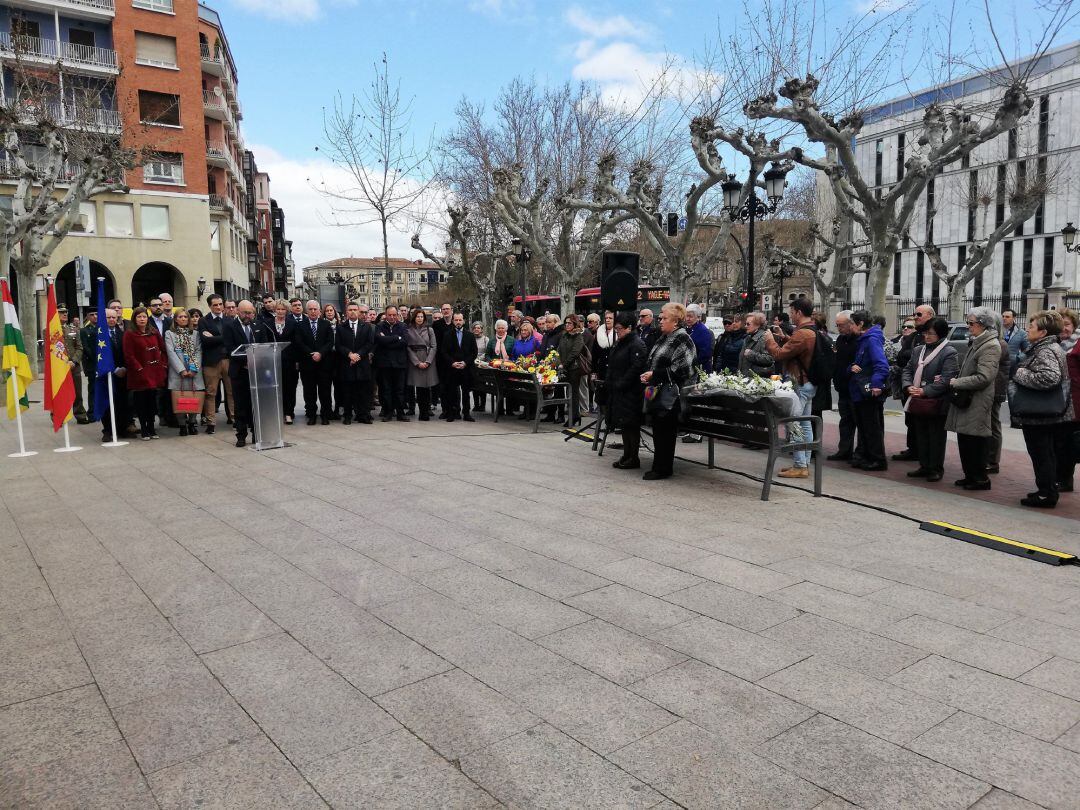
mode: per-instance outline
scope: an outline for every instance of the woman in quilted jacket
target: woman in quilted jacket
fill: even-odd
[[[1021,428],[1027,450],[1032,462],[1037,489],[1020,500],[1022,505],[1033,507],[1052,508],[1056,506],[1059,496],[1057,477],[1058,471],[1057,456],[1066,452],[1063,440],[1066,434],[1059,428],[1063,423],[1074,421],[1073,409],[1066,358],[1058,340],[1063,324],[1062,316],[1056,311],[1039,311],[1029,319],[1027,334],[1030,346],[1023,358],[1019,360],[1013,374],[1013,381],[1017,386],[1038,391],[1062,390],[1064,407],[1060,414],[1048,416],[1026,417],[1013,414],[1013,403],[1009,402],[1013,426]]]

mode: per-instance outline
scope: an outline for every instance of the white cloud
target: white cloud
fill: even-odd
[[[250,12],[272,18],[297,20],[312,20],[318,18],[321,12],[319,0],[233,0],[237,5]]]
[[[641,39],[647,38],[650,32],[647,26],[633,21],[623,15],[616,15],[604,17],[593,16],[578,6],[573,6],[567,10],[564,16],[567,23],[583,34],[593,39],[618,39],[622,38]]]
[[[341,227],[333,225],[334,215],[329,200],[317,190],[323,182],[331,186],[347,184],[348,179],[344,172],[323,159],[297,160],[284,157],[269,146],[248,145],[254,154],[259,170],[270,174],[270,194],[285,211],[285,237],[293,241],[293,257],[298,269],[333,259],[347,257],[373,257],[382,255],[381,229],[378,223]],[[409,246],[410,235],[390,229],[389,235],[389,252],[392,257],[415,259],[422,257]]]

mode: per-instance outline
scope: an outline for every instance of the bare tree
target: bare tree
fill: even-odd
[[[126,191],[125,173],[139,165],[145,156],[122,145],[117,131],[102,113],[107,94],[102,86],[67,75],[59,64],[51,67],[27,66],[17,55],[6,100],[0,106],[0,137],[3,141],[0,174],[15,186],[10,212],[0,209],[0,273],[6,276],[14,263],[18,285],[18,307],[25,334],[38,335],[34,282],[36,273],[48,264],[54,251],[79,221],[80,204],[98,194],[111,191]]]
[[[345,177],[342,181],[320,182],[316,189],[330,199],[333,225],[349,227],[378,222],[381,229],[384,265],[388,281],[391,274],[387,231],[400,220],[407,219],[410,211],[427,192],[430,184],[430,162],[433,145],[430,139],[426,145],[418,146],[411,135],[413,99],[402,98],[400,82],[391,80],[386,55],[383,54],[381,62],[374,65],[375,78],[361,97],[353,95],[346,101],[340,93],[336,96],[332,110],[324,113],[323,129],[325,152],[333,165],[342,170]]]

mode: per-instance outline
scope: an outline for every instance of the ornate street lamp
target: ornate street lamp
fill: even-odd
[[[750,188],[747,200],[740,205],[743,184],[731,173],[721,185],[724,201],[724,206],[732,222],[746,222],[748,226],[748,243],[746,277],[746,292],[745,306],[749,312],[756,306],[756,298],[754,284],[755,240],[755,221],[775,212],[782,197],[786,182],[787,170],[774,162],[771,168],[764,172],[763,177],[767,201],[763,201],[757,197],[753,176],[749,180]]]
[[[527,267],[528,263],[531,259],[531,252],[518,237],[514,237],[511,241],[511,252],[515,257],[517,263],[518,275],[518,282],[522,315],[526,315],[527,279]]]
[[[780,312],[784,312],[784,283],[786,279],[796,275],[796,270],[788,268],[786,260],[782,259],[769,262],[772,269],[771,275],[772,279],[778,283],[778,294],[775,309]]]
[[[1077,229],[1072,222],[1068,222],[1066,226],[1061,229],[1061,234],[1064,246],[1067,253],[1075,252],[1080,253],[1080,245],[1074,245],[1076,239]]]

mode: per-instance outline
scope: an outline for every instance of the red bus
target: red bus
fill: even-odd
[[[525,305],[525,315],[535,316],[547,313],[556,313],[561,315],[561,299],[554,295],[527,295]],[[670,302],[670,288],[666,286],[639,285],[637,296],[638,305],[644,307],[652,305],[658,307]],[[591,312],[601,312],[600,287],[579,289],[575,297],[575,311],[580,314]],[[514,296],[512,303],[515,308],[520,308],[521,296]]]

